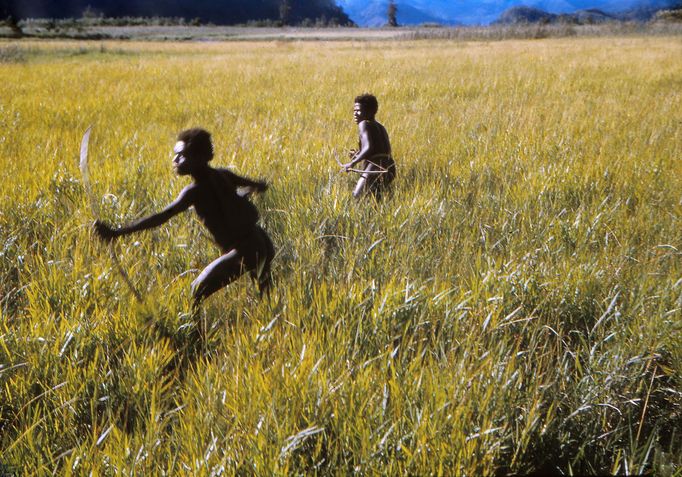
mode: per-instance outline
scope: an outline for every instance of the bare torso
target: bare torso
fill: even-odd
[[[391,146],[388,134],[383,125],[377,121],[373,120],[365,120],[358,124],[360,134],[359,143],[359,150],[363,157],[366,166],[370,166],[370,162],[383,168],[388,168],[393,162],[391,155]]]
[[[367,119],[358,123],[359,133],[359,150],[351,163],[364,161],[362,168],[365,172],[360,177],[353,192],[354,197],[359,198],[367,191],[371,192],[378,198],[381,194],[381,190],[389,185],[394,179],[396,174],[395,163],[392,156],[391,146],[387,131],[382,124],[372,119]]]
[[[187,198],[201,221],[211,234],[215,241],[224,252],[228,251],[233,248],[246,236],[251,232],[259,217],[256,207],[246,198],[238,194],[236,182],[241,178],[225,169],[209,169],[206,173],[195,177],[195,181],[182,192],[187,194]]]

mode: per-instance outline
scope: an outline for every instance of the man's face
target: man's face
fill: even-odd
[[[174,147],[173,167],[175,171],[178,175],[185,175],[190,174],[192,167],[192,163],[191,159],[185,155],[187,147],[186,143],[183,141],[178,141]]]
[[[366,111],[364,107],[359,103],[355,103],[354,106],[354,119],[356,123],[358,123],[369,118]]]

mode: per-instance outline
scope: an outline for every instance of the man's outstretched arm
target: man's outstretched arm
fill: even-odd
[[[100,238],[107,241],[132,233],[160,226],[174,216],[188,209],[192,204],[192,186],[187,186],[174,201],[161,211],[146,217],[137,220],[126,226],[118,228],[113,228],[104,222],[97,220],[94,225],[95,231]]]

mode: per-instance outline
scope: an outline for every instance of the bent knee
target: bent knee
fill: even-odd
[[[200,276],[191,283],[191,288],[190,288],[194,302],[201,301],[210,295],[208,291],[205,280],[201,280]]]

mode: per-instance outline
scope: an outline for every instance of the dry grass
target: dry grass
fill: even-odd
[[[394,42],[174,44],[168,43],[3,43],[19,50],[25,61],[0,64],[0,179],[4,185],[0,222],[0,384],[0,463],[23,474],[157,474],[178,475],[326,473],[393,474],[483,474],[540,471],[679,474],[681,405],[682,211],[682,43],[676,38],[627,38],[484,42]],[[92,178],[104,218],[118,224],[165,206],[186,182],[172,175],[169,152],[178,130],[199,124],[214,133],[218,164],[270,180],[272,187],[257,203],[278,250],[275,293],[262,302],[245,278],[208,300],[201,319],[210,332],[206,343],[198,343],[189,312],[189,281],[217,253],[189,213],[163,227],[120,242],[116,252],[147,300],[137,305],[88,227],[92,220],[78,170],[78,149],[82,132],[94,123],[90,152]],[[393,196],[380,204],[351,201],[351,178],[337,174],[333,154],[356,145],[351,99],[366,90],[380,97],[379,117],[391,133],[400,172]]]

